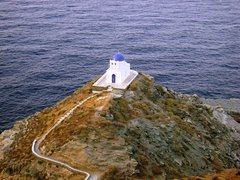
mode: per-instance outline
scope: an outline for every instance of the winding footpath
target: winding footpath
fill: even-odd
[[[94,94],[85,99],[80,102],[67,113],[62,117],[59,120],[56,124],[52,127],[39,139],[35,139],[32,144],[32,153],[36,156],[47,161],[49,161],[63,166],[75,172],[82,174],[86,176],[85,180],[97,180],[97,176],[95,175],[90,175],[88,172],[78,169],[75,168],[66,163],[60,161],[52,158],[51,157],[47,157],[45,156],[40,152],[39,147],[42,142],[50,132],[54,129],[63,121],[67,118],[71,116],[76,109],[91,98],[97,95],[98,94]]]

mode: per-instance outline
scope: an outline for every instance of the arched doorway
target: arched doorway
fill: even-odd
[[[116,83],[116,75],[114,74],[112,74],[112,83]]]

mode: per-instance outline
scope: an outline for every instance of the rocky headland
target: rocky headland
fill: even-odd
[[[222,108],[232,117],[239,123],[240,123],[240,99],[233,99],[235,98],[229,99],[209,99],[201,98],[202,102],[211,106]]]
[[[74,110],[72,114],[48,134],[40,146],[40,151],[45,155],[69,164],[75,167],[96,175],[100,179],[177,179],[182,178],[189,179],[218,176],[229,177],[238,178],[240,174],[240,125],[234,119],[238,120],[239,112],[227,109],[228,106],[222,108],[219,104],[214,105],[196,96],[187,95],[176,92],[160,85],[155,84],[154,79],[150,76],[140,73],[137,77],[125,91],[114,90],[110,92],[103,92],[93,97]],[[52,107],[44,110],[16,123],[12,129],[4,131],[0,136],[0,179],[85,179],[83,175],[69,170],[57,164],[51,163],[38,158],[32,154],[31,148],[34,140],[42,137],[60,118],[74,107],[79,102],[89,97],[93,94],[92,84],[96,81],[92,81]]]

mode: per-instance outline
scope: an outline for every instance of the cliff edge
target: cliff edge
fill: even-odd
[[[114,90],[110,92],[103,92],[93,97],[74,110],[74,112],[46,136],[40,147],[40,151],[45,155],[69,164],[74,167],[96,174],[100,179],[169,179],[200,175],[232,168],[240,168],[240,125],[221,108],[203,104],[199,97],[181,94],[154,83],[153,77],[140,73],[137,77],[125,91]],[[81,88],[71,95],[55,105],[16,123],[12,129],[4,131],[0,136],[0,179],[49,179],[53,178],[74,179],[84,179],[85,177],[58,165],[39,159],[32,154],[31,147],[34,139],[42,137],[58,120],[79,102],[91,96],[93,81]],[[236,175],[240,172],[235,169]]]

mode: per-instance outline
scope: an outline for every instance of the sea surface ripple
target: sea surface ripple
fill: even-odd
[[[0,131],[11,127],[16,120],[23,118],[46,107],[52,106],[58,101],[69,95],[80,86],[104,73],[108,65],[108,61],[114,53],[119,51],[124,54],[127,60],[135,70],[144,72],[154,76],[157,82],[178,91],[210,98],[240,98],[240,0],[174,0],[168,1],[150,0],[146,1],[136,0],[129,1],[125,0],[90,0],[86,1],[80,0],[0,0]]]

